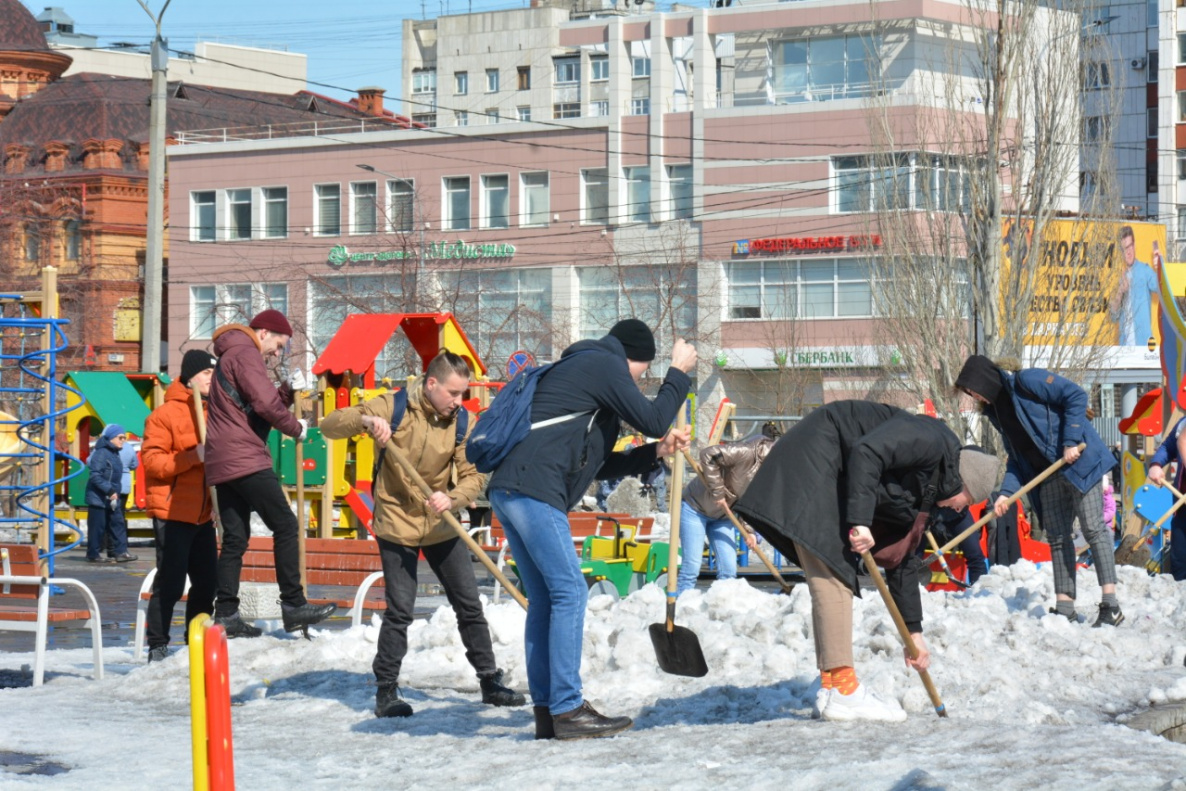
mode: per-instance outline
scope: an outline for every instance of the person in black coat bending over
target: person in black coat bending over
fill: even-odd
[[[593,480],[644,474],[655,467],[660,456],[668,456],[687,446],[690,431],[668,431],[691,387],[690,372],[698,360],[695,350],[682,339],[675,342],[670,366],[654,400],[645,397],[636,384],[657,354],[651,330],[639,319],[625,319],[615,324],[603,339],[579,341],[565,350],[556,365],[541,377],[534,393],[530,417],[534,425],[547,420],[551,424],[535,428],[511,450],[491,476],[487,488],[489,501],[504,529],[529,600],[525,630],[527,676],[535,714],[536,738],[575,739],[608,736],[632,727],[631,718],[602,716],[582,696],[580,669],[587,587],[574,546],[567,515]],[[647,436],[664,436],[663,441],[645,444],[625,452],[612,452],[622,420]]]
[[[777,442],[735,509],[782,554],[795,560],[805,572],[812,603],[813,634],[822,687],[816,698],[817,714],[825,719],[903,721],[906,715],[898,704],[879,700],[858,682],[853,664],[852,597],[860,594],[857,573],[861,552],[872,550],[877,563],[886,569],[888,586],[918,649],[917,659],[905,658],[908,665],[925,671],[931,658],[921,631],[922,612],[918,573],[922,565],[915,551],[921,540],[924,514],[938,506],[960,510],[987,497],[996,481],[1000,464],[994,456],[962,449],[956,436],[943,422],[883,404],[860,401],[837,401],[817,409],[800,421]]]

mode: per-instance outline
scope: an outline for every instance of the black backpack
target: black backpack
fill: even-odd
[[[392,437],[404,418],[407,407],[407,388],[402,388],[393,393],[393,409],[390,423]],[[456,415],[455,426],[455,447],[463,443],[468,428],[469,412],[465,407],[460,406]],[[386,449],[384,445],[376,456],[372,477],[372,489],[377,484],[378,476]]]

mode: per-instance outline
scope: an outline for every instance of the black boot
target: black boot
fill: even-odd
[[[1093,624],[1093,628],[1098,628],[1105,625],[1118,626],[1124,621],[1125,617],[1118,605],[1112,605],[1105,603],[1101,603],[1099,607],[1099,614],[1098,618]]]
[[[222,626],[228,639],[243,637],[248,638],[254,638],[262,635],[262,629],[248,623],[241,618],[238,612],[226,616],[215,616],[215,623]]]
[[[535,740],[551,739],[555,738],[553,719],[548,706],[533,706],[533,712],[535,720]]]
[[[321,622],[336,611],[337,605],[332,603],[320,604],[307,603],[300,606],[295,606],[282,603],[282,614],[284,627],[286,632],[301,631],[305,638],[309,640],[308,626]]]
[[[413,708],[399,696],[399,683],[385,683],[378,686],[376,696],[375,715],[380,718],[395,717],[409,717],[413,715]]]
[[[553,724],[556,740],[569,740],[605,737],[627,730],[634,725],[630,717],[607,717],[600,714],[586,701],[576,709],[553,717]]]
[[[502,681],[504,670],[499,669],[491,673],[479,675],[483,703],[495,706],[520,706],[525,704],[525,697],[503,685]]]

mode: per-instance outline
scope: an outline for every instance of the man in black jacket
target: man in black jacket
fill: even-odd
[[[567,515],[593,480],[642,474],[655,467],[660,456],[668,456],[688,445],[688,432],[667,432],[692,385],[687,373],[696,366],[696,351],[681,339],[674,343],[671,366],[655,399],[649,401],[638,389],[637,382],[657,353],[651,330],[639,319],[626,319],[617,323],[602,339],[577,342],[564,351],[559,362],[539,380],[532,403],[531,423],[566,418],[535,429],[507,455],[488,483],[488,496],[495,513],[503,525],[530,603],[525,629],[528,682],[535,710],[536,738],[576,739],[611,735],[633,726],[630,717],[603,717],[583,699],[579,672],[587,589],[573,545]],[[621,420],[648,436],[664,436],[664,440],[617,453],[612,452]]]
[[[782,554],[796,560],[805,572],[812,601],[813,631],[822,687],[816,702],[821,717],[832,720],[868,719],[901,722],[906,714],[898,705],[880,701],[858,683],[853,665],[852,636],[852,596],[859,593],[857,568],[860,552],[874,550],[877,561],[886,568],[887,582],[919,653],[917,659],[907,658],[907,664],[924,671],[929,664],[929,653],[922,635],[922,612],[918,573],[921,563],[916,553],[922,530],[915,529],[917,515],[937,506],[961,510],[988,497],[1001,466],[995,457],[972,450],[962,450],[954,433],[940,421],[886,405],[860,401],[838,401],[815,410],[779,439],[735,509]]]

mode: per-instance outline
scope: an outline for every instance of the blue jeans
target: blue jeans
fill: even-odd
[[[529,601],[525,627],[525,652],[529,691],[534,705],[548,707],[554,716],[579,708],[583,702],[580,672],[584,621],[588,590],[572,540],[567,514],[533,498],[503,489],[489,491],[489,501],[504,529]]]
[[[88,559],[98,559],[103,553],[103,549],[105,533],[110,531],[112,539],[112,548],[113,556],[120,556],[128,552],[126,524],[115,515],[111,506],[88,506],[87,539],[87,551],[86,555]]]
[[[737,574],[737,549],[733,524],[728,518],[710,519],[684,500],[681,504],[680,539],[681,560],[678,574],[677,595],[695,587],[701,567],[701,560],[706,534],[716,561],[718,580],[735,578]]]

